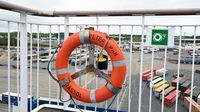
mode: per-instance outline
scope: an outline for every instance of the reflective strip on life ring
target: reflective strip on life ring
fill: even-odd
[[[70,82],[69,78],[66,78],[62,80],[59,80],[59,84],[62,86],[64,86]]]
[[[56,70],[56,74],[64,74],[69,72],[68,68],[64,68]]]
[[[96,90],[90,90],[90,99],[91,103],[95,103],[96,101],[95,94]]]
[[[120,89],[115,88],[112,84],[108,83],[107,82],[106,86],[113,94],[117,94],[120,90]]]
[[[89,39],[89,30],[85,30],[87,31],[80,31],[80,43],[83,44],[88,44],[90,42]]]
[[[114,95],[118,93],[122,86],[124,82],[126,73],[126,65],[124,55],[120,48],[117,44],[114,39],[111,38],[109,39],[106,34],[103,33],[98,31],[89,30],[85,30],[74,34],[68,37],[63,43],[61,47],[58,52],[56,59],[56,64],[55,69],[56,67],[56,72],[60,85],[62,85],[65,91],[69,93],[72,97],[80,101],[86,102],[89,103],[101,102],[106,100],[110,98]],[[68,64],[68,60],[73,50],[82,44],[94,44],[103,47],[107,41],[108,39],[108,42],[105,47],[106,52],[107,52],[111,59],[112,63],[112,70],[111,75],[109,79],[110,82],[95,90],[91,90],[83,88],[77,85],[71,76],[72,75],[69,71]]]

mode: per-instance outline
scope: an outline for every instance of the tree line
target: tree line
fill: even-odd
[[[6,32],[0,32],[0,45],[7,46],[8,40],[8,33]],[[10,32],[10,45],[12,46],[16,46],[17,44],[17,32]],[[130,41],[131,35],[129,34],[121,34],[121,40],[128,41]],[[133,41],[136,42],[141,42],[141,35],[133,35],[132,38]],[[50,36],[50,33],[39,33],[39,38],[45,38]],[[119,40],[119,34],[110,34],[109,36],[111,37],[117,41]],[[32,38],[37,38],[38,34],[36,33],[32,33]],[[194,38],[194,36],[185,36],[182,38],[190,39]],[[62,31],[60,34],[60,38],[63,39],[64,39],[64,34]],[[54,37],[58,37],[58,33],[52,33],[51,35]],[[29,38],[31,34],[28,32],[27,34]],[[179,36],[175,36],[175,40],[179,38]],[[195,38],[200,39],[200,36],[198,36]],[[68,35],[72,35],[74,33],[71,33]],[[145,37],[146,39],[146,34]]]

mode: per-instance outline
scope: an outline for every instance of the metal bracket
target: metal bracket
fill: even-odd
[[[111,83],[109,79],[109,78],[108,74],[107,74],[103,72],[98,69],[95,68],[95,72],[97,76],[102,78],[106,80],[107,82]]]
[[[95,68],[94,65],[90,64],[91,65],[87,65],[86,68],[83,69],[71,75],[72,79],[75,79],[79,77],[88,73],[89,72],[95,72]]]
[[[79,77],[88,73],[89,72],[95,72],[95,74],[99,77],[100,77],[104,79],[108,82],[110,82],[109,79],[109,78],[108,74],[105,73],[96,68],[95,68],[93,64],[89,64],[91,65],[87,65],[85,69],[79,71],[71,75],[72,79],[75,79]]]
[[[94,65],[94,58],[95,58],[94,54],[95,50],[95,46],[90,44],[89,49],[89,65]]]

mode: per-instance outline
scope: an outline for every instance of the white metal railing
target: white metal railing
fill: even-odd
[[[79,31],[79,26],[84,27],[95,27],[96,30],[102,30],[101,27],[106,28],[105,32],[110,35],[113,33],[111,33],[112,27],[118,27],[117,35],[119,38],[119,46],[122,46],[123,41],[122,38],[122,31],[123,27],[129,27],[125,30],[128,30],[130,35],[130,46],[129,53],[125,54],[130,57],[126,57],[128,70],[127,71],[127,75],[126,82],[128,86],[125,91],[121,91],[116,100],[112,108],[117,110],[121,110],[120,104],[128,104],[125,110],[129,112],[132,112],[136,110],[139,112],[147,111],[151,112],[153,103],[152,104],[153,96],[151,87],[149,94],[148,106],[145,110],[143,107],[143,90],[145,85],[142,81],[142,73],[146,68],[151,69],[151,74],[153,73],[153,69],[157,67],[163,66],[164,68],[168,68],[167,64],[167,59],[168,51],[166,47],[164,50],[164,62],[158,66],[156,63],[155,56],[156,56],[154,48],[152,48],[152,52],[150,60],[151,60],[150,64],[146,67],[144,67],[147,63],[143,53],[144,49],[143,43],[145,35],[146,28],[151,27],[160,28],[174,27],[179,34],[179,42],[178,49],[179,47],[177,70],[177,77],[179,78],[181,67],[181,54],[182,50],[181,47],[183,28],[192,27],[194,32],[193,51],[193,55],[195,52],[197,29],[199,28],[199,25],[149,25],[145,24],[145,17],[149,14],[160,15],[164,15],[185,14],[190,15],[199,14],[200,10],[199,9],[187,10],[159,10],[161,11],[154,10],[124,11],[96,12],[95,15],[93,11],[83,12],[58,12],[54,11],[54,13],[50,12],[43,12],[36,10],[31,9],[27,9],[23,7],[20,13],[20,21],[14,20],[5,20],[0,18],[0,22],[7,24],[7,37],[8,41],[7,48],[8,48],[7,55],[7,84],[8,90],[2,88],[0,92],[8,91],[8,93],[14,92],[13,87],[17,87],[18,100],[19,102],[19,93],[21,94],[20,107],[18,111],[24,112],[28,109],[27,100],[27,95],[35,96],[38,99],[44,96],[48,98],[50,104],[53,99],[57,99],[57,106],[59,103],[59,87],[51,79],[48,75],[46,71],[41,69],[44,65],[40,61],[41,57],[40,56],[40,35],[42,32],[41,27],[45,26],[49,28],[49,41],[48,45],[49,59],[51,55],[52,44],[52,32],[57,33],[58,35],[57,44],[60,42],[61,32],[64,32],[64,38],[68,37],[71,29],[75,28],[74,32],[75,31]],[[136,24],[100,24],[100,16],[107,15],[134,16],[134,14],[139,14],[142,18],[142,23]],[[61,15],[64,20],[64,24],[32,23],[27,20],[27,14],[33,15],[46,16],[56,16]],[[11,66],[12,64],[10,59],[11,55],[10,47],[11,37],[11,24],[18,25],[16,30],[17,34],[17,58],[16,71],[12,70]],[[96,17],[96,23],[86,24],[70,24],[70,17],[73,15],[91,15]],[[132,42],[134,41],[133,37],[136,29],[141,31],[142,38],[141,39],[141,51],[138,50],[139,58],[135,58],[136,54],[132,54],[133,49]],[[90,88],[90,84],[95,85],[95,89],[96,88],[103,83],[99,81],[99,78],[91,78],[90,81],[88,76],[81,78],[85,81],[76,81],[81,85]],[[36,37],[37,41],[36,48],[37,61],[33,64],[33,33],[36,33]],[[191,71],[192,75],[191,80],[191,88],[193,88],[194,84],[194,75],[195,66],[200,67],[199,65],[195,65],[195,55],[192,56],[192,66]],[[10,7],[9,3],[0,1],[0,7],[3,9],[12,10],[12,8],[19,9],[19,6],[14,7]],[[75,68],[71,67],[76,71],[83,66],[79,66],[77,51],[81,49],[76,48]],[[98,107],[102,107],[107,108],[110,102],[110,99],[104,103],[96,104],[92,106]],[[176,98],[175,109],[171,111],[179,112],[179,102],[178,97]],[[163,94],[162,101],[160,111],[162,112],[166,111],[164,103],[164,96]],[[8,111],[11,112],[12,111],[11,106],[10,95],[8,95]],[[17,74],[14,82],[12,83],[11,79],[13,72]],[[121,103],[123,99],[123,94],[126,94],[128,101]],[[28,54],[31,54],[30,63],[28,63],[27,57]],[[138,102],[136,108],[134,106],[135,104],[133,99],[138,99]],[[139,74],[139,78],[133,77],[133,74]],[[139,88],[134,84],[138,79]],[[28,40],[27,32],[31,33],[30,34],[30,40]],[[141,62],[134,62],[132,61],[139,59]],[[131,97],[136,93],[139,97]],[[163,79],[166,79],[165,72],[163,75]],[[36,69],[32,68],[34,64],[36,64]],[[27,67],[28,67],[27,63],[30,67],[29,73]],[[189,111],[192,112],[191,103]],[[192,93],[189,100],[192,101]],[[88,63],[86,58],[85,66]],[[54,65],[51,62],[51,69]],[[30,111],[33,108],[31,103]],[[30,47],[30,52],[26,49]],[[39,101],[37,101],[37,106],[39,106]],[[90,104],[84,104],[86,110],[86,106]],[[139,71],[134,69],[138,67]],[[175,93],[177,97],[178,96],[178,92]],[[52,30],[52,29],[56,27],[56,30]],[[47,82],[43,82],[46,78]],[[178,83],[176,89],[178,91]],[[191,94],[194,90],[191,89]],[[13,3],[11,6],[15,6]],[[65,98],[69,98],[66,95]],[[53,68],[52,72],[54,72]],[[151,76],[152,81],[152,75]]]

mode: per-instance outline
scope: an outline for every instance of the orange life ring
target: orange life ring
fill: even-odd
[[[106,100],[110,98],[114,95],[118,93],[122,86],[124,82],[126,74],[126,67],[124,55],[117,43],[116,43],[114,39],[110,38],[104,33],[98,31],[90,30],[86,30],[75,33],[67,38],[63,43],[61,47],[58,52],[56,59],[56,63],[55,68],[56,68],[56,72],[59,82],[66,92],[67,92],[74,98],[80,101],[91,103],[101,102]],[[109,82],[111,82],[95,90],[91,90],[83,88],[76,84],[68,70],[68,60],[70,56],[72,51],[77,47],[82,44],[94,44],[103,47],[106,42],[107,42],[106,46],[104,47],[106,51],[110,57],[112,62],[112,70],[111,75],[109,78]]]

